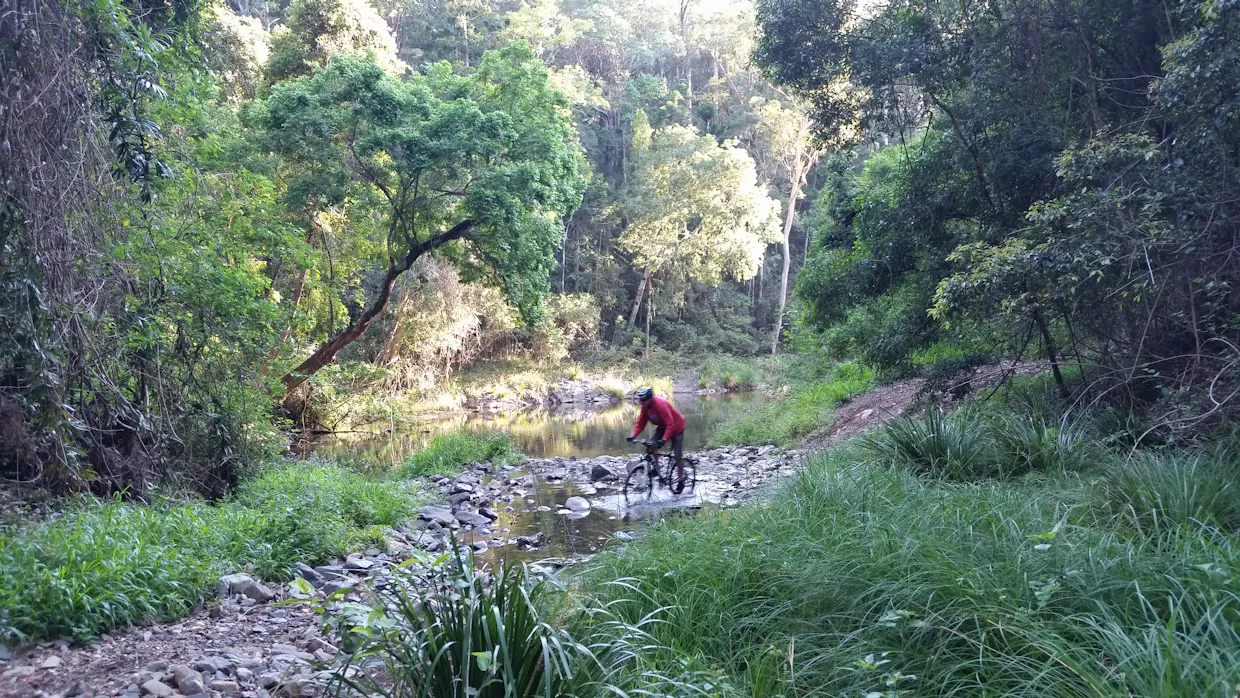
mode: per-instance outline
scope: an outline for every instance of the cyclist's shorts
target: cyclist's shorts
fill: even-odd
[[[674,456],[678,460],[683,459],[683,455],[684,431],[673,437],[670,442]],[[656,429],[654,436],[655,438],[661,440],[665,431],[665,427],[661,426]]]

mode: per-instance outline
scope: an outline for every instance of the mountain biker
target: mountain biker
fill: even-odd
[[[658,447],[670,440],[674,454],[677,470],[676,487],[674,491],[678,494],[684,485],[684,469],[683,448],[685,420],[682,414],[666,399],[655,396],[652,387],[641,387],[635,393],[642,407],[631,436],[627,440],[632,443],[649,422],[655,424],[654,439]]]

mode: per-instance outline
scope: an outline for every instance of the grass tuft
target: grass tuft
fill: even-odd
[[[316,562],[383,539],[381,527],[395,525],[425,500],[413,484],[389,481],[379,482],[343,468],[323,463],[286,462],[269,468],[241,488],[234,499],[220,504],[165,500],[146,505],[82,498],[55,519],[23,529],[0,530],[0,642],[52,639],[66,635],[83,640],[109,628],[150,623],[182,616],[214,592],[219,575],[251,565],[264,580],[287,581],[294,561]]]
[[[477,462],[490,461],[494,466],[515,465],[525,458],[518,450],[509,436],[499,432],[480,434],[463,431],[457,431],[452,433],[437,435],[424,447],[406,457],[404,464],[405,476],[420,477],[435,475],[454,475],[467,465]]]

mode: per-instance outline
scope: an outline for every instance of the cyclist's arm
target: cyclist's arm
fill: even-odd
[[[646,406],[643,405],[639,413],[638,419],[631,435],[634,439],[638,436],[646,426],[648,422],[648,415]]]

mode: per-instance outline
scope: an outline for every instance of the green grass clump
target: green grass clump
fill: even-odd
[[[0,641],[52,639],[65,635],[83,639],[113,627],[149,623],[182,616],[213,593],[220,575],[252,565],[263,579],[287,581],[295,561],[318,562],[383,537],[377,526],[390,526],[405,517],[424,499],[411,483],[379,482],[328,463],[286,463],[268,468],[240,489],[233,499],[213,505],[202,502],[165,500],[145,505],[83,498],[54,519],[23,529],[0,530]]]
[[[411,454],[405,460],[405,475],[410,476],[451,475],[458,473],[465,465],[477,462],[488,461],[497,466],[518,464],[524,458],[508,435],[497,432],[485,434],[479,434],[466,431],[457,431],[451,433],[438,435],[432,438],[426,446]]]
[[[847,399],[872,389],[875,384],[875,372],[863,366],[849,363],[837,365],[826,380],[794,388],[789,395],[723,425],[712,434],[710,442],[713,446],[729,444],[774,444],[788,446],[795,445],[799,439],[830,424],[834,414],[834,408]]]
[[[997,696],[1029,698],[1232,696],[1240,674],[1240,560],[1235,537],[1205,524],[1167,520],[1157,530],[1095,498],[1093,486],[1070,474],[976,484],[920,479],[903,470],[863,462],[864,450],[820,455],[764,505],[656,525],[642,540],[593,561],[584,580],[629,621],[666,607],[666,619],[650,629],[658,645],[676,648],[693,661],[722,668],[743,696]]]
[[[699,383],[703,388],[717,382],[723,389],[730,391],[747,391],[755,389],[762,379],[760,370],[752,361],[728,356],[716,356],[708,359],[704,362],[699,379]]]
[[[1043,472],[1076,468],[1087,456],[1076,428],[1049,422],[1045,415],[1037,412],[999,411],[986,416],[976,406],[947,414],[933,408],[920,415],[906,416],[884,425],[861,440],[872,457],[879,461],[899,466],[920,475],[961,481],[1017,476],[1036,471]]]
[[[1107,496],[1121,512],[1130,512],[1146,526],[1158,527],[1165,524],[1187,525],[1196,522],[1217,525],[1232,531],[1240,530],[1240,469],[1235,458],[1228,452],[1199,452],[1140,453],[1130,460],[1118,462],[1109,467],[1101,485]]]
[[[424,555],[415,571],[400,569],[392,571],[397,583],[375,592],[373,607],[309,602],[340,635],[343,652],[333,688],[360,695],[513,698],[634,695],[709,698],[720,693],[703,688],[722,684],[719,676],[692,665],[677,668],[676,674],[664,676],[655,663],[672,653],[654,644],[646,628],[657,622],[653,617],[626,624],[609,609],[572,593],[554,578],[535,580],[523,564],[507,563],[486,573],[476,570],[470,557],[434,560]]]

